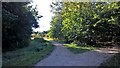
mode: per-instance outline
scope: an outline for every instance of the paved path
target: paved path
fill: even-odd
[[[113,53],[116,53],[117,52],[116,49],[112,48],[114,49],[103,49],[105,48],[101,49],[98,49],[93,51],[89,51],[84,53],[76,54],[71,53],[68,49],[62,46],[62,44],[52,41],[51,40],[52,44],[53,44],[57,47],[55,49],[51,54],[51,55],[39,62],[34,66],[99,66],[103,61],[107,59],[113,55]]]

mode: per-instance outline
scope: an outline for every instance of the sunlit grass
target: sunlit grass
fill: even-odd
[[[83,46],[75,44],[71,43],[72,44],[65,44],[64,46],[66,47],[72,52],[76,54],[85,52],[89,51],[94,50],[97,48],[89,46],[85,46],[81,45]]]
[[[43,38],[46,40],[50,41],[51,40],[55,40],[52,38]]]

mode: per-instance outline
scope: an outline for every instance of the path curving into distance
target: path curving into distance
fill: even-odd
[[[115,48],[106,49],[102,48],[104,49],[99,49],[92,51],[90,51],[78,54],[74,54],[68,50],[68,49],[63,46],[64,45],[57,42],[53,41],[49,41],[53,43],[52,44],[56,46],[53,52],[46,58],[42,60],[36,64],[34,65],[37,66],[98,66],[104,61],[113,55],[118,52],[116,48],[114,49]]]

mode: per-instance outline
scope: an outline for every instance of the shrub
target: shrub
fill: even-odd
[[[34,40],[41,43],[46,42],[43,38],[35,38]]]

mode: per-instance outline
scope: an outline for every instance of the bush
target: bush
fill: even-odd
[[[41,43],[46,42],[43,38],[35,38],[34,40]]]

